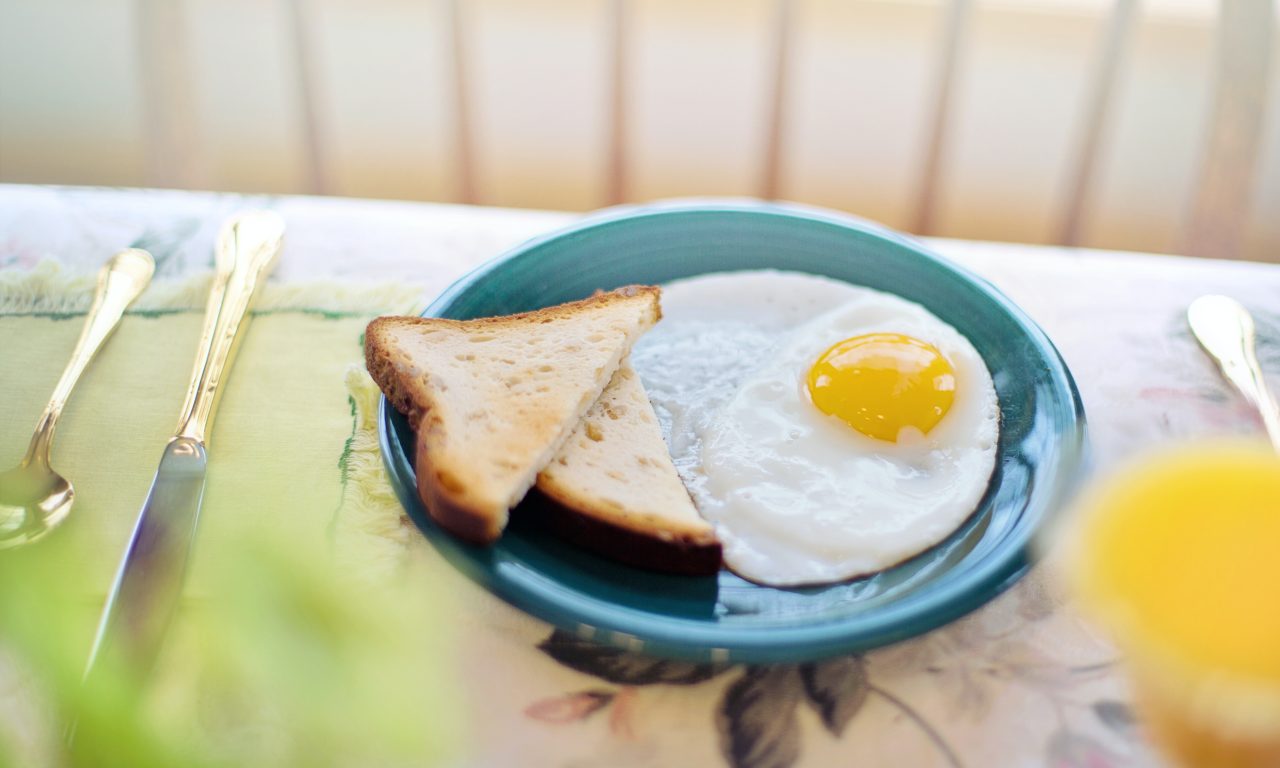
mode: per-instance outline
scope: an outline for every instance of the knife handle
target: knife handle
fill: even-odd
[[[234,359],[247,311],[261,285],[274,266],[282,249],[285,224],[278,214],[268,211],[254,211],[235,216],[222,228],[216,250],[216,272],[207,307],[204,326],[191,380],[175,437],[185,437],[206,444],[212,417],[224,387],[226,374]]]

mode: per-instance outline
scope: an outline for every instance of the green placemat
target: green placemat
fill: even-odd
[[[356,288],[330,283],[267,285],[258,301],[213,425],[206,495],[188,591],[197,597],[204,589],[210,564],[244,528],[292,537],[301,545],[321,544],[344,498],[343,446],[352,434],[354,409],[346,383],[349,368],[361,365],[363,328],[373,316],[415,311],[419,291],[399,284]],[[165,444],[176,425],[202,323],[208,276],[182,283],[155,283],[139,300],[85,374],[59,424],[51,462],[74,483],[77,495],[73,512],[56,536],[74,540],[87,558],[85,590],[99,597],[107,588]],[[5,405],[0,411],[0,464],[15,464],[25,449],[29,434],[75,343],[92,293],[93,276],[67,276],[48,262],[33,272],[0,272],[0,388]]]
[[[389,488],[367,422],[377,394],[362,366],[363,330],[373,316],[416,311],[421,292],[405,284],[353,286],[318,282],[264,287],[214,421],[204,504],[183,604],[136,720],[117,727],[135,741],[112,741],[120,759],[95,764],[144,765],[155,754],[160,765],[195,749],[212,764],[366,764],[371,756],[440,754],[457,716],[434,704],[447,696],[447,633],[430,624],[445,609],[429,578],[401,578],[426,544],[401,526],[402,513]],[[41,712],[15,727],[0,725],[0,764],[30,762],[55,750],[72,668],[84,662],[96,618],[182,403],[202,322],[209,276],[152,285],[131,310],[81,380],[59,424],[51,463],[76,486],[76,503],[67,521],[47,538],[0,563],[9,579],[22,579],[24,561],[74,607],[66,619],[46,616],[42,604],[0,601],[0,671],[7,649],[31,686],[0,686],[0,710]],[[79,333],[93,290],[93,275],[69,275],[48,262],[29,272],[0,271],[0,464],[15,465]],[[330,599],[339,587],[357,586],[368,599]],[[372,744],[342,727],[348,715],[357,717]],[[396,590],[396,604],[378,600]]]

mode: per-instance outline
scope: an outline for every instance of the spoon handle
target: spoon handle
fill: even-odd
[[[88,364],[117,326],[125,310],[141,293],[149,283],[154,271],[154,260],[147,251],[130,248],[115,254],[99,272],[94,299],[71,357],[55,387],[52,395],[41,416],[29,445],[23,464],[38,462],[47,466],[55,427],[74,387]]]
[[[207,306],[205,324],[188,391],[175,437],[186,437],[206,445],[210,422],[223,389],[224,377],[233,360],[242,334],[243,320],[254,297],[274,265],[282,248],[285,225],[279,214],[268,211],[256,211],[238,215],[223,228],[217,247],[216,259],[217,271]]]
[[[1192,332],[1208,355],[1215,361],[1224,376],[1259,412],[1268,435],[1276,450],[1280,452],[1280,408],[1267,386],[1257,359],[1255,349],[1255,330],[1253,318],[1243,306],[1229,297],[1208,294],[1197,299],[1188,307],[1187,316]]]

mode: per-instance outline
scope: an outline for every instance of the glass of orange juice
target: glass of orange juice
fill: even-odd
[[[1232,441],[1180,447],[1148,456],[1086,489],[1071,520],[1065,561],[1067,574],[1081,608],[1106,629],[1126,658],[1138,711],[1151,738],[1177,762],[1189,766],[1280,766],[1280,458],[1263,443]]]

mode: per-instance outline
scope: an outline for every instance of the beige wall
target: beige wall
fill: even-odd
[[[0,181],[127,185],[161,184],[265,192],[307,192],[307,169],[287,2],[247,0],[0,0]],[[952,131],[938,207],[941,235],[1044,243],[1056,235],[1088,73],[1108,5],[1104,0],[1008,0],[977,3],[970,54],[959,74]],[[782,155],[781,196],[851,211],[901,228],[911,225],[943,11],[938,2],[891,0],[802,0],[799,4]],[[604,0],[462,0],[476,153],[475,182],[481,203],[586,210],[604,204],[608,126],[607,9]],[[759,189],[765,133],[773,4],[768,0],[634,0],[627,119],[628,196],[636,200],[690,194],[755,194]],[[417,0],[301,0],[310,35],[327,193],[449,201],[459,188],[453,151],[452,75],[443,3]],[[1194,0],[1150,1],[1121,82],[1085,231],[1087,245],[1176,252],[1198,169],[1213,58],[1213,3]],[[1275,55],[1264,141],[1244,256],[1280,261],[1280,55]],[[138,9],[163,6],[174,15],[171,45],[142,49]],[[163,115],[148,117],[147,82],[184,86]],[[155,120],[167,125],[172,137],[157,148]]]

